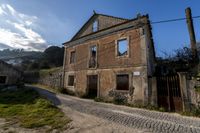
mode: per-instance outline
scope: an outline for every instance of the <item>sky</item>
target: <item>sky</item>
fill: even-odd
[[[11,48],[11,49],[18,48],[28,50],[41,51],[52,45],[62,46],[62,43],[69,41],[82,26],[93,14],[93,9],[98,13],[131,19],[136,17],[138,13],[143,14],[149,14],[150,21],[154,22],[185,17],[185,10],[187,7],[191,7],[193,16],[200,16],[200,0],[127,0],[0,0],[0,49]],[[165,53],[171,54],[174,50],[185,46],[189,46],[189,34],[185,20],[181,21],[167,23],[152,24],[152,29],[155,48],[157,56],[164,56]],[[200,41],[200,18],[194,20],[194,24],[197,41]]]

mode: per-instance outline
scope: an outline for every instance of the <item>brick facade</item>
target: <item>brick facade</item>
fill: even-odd
[[[93,21],[88,22],[87,26],[86,31],[79,32],[70,42],[65,43],[64,75],[64,87],[69,90],[73,91],[76,95],[81,96],[88,94],[88,75],[98,75],[97,92],[97,97],[101,97],[107,100],[111,100],[115,97],[112,95],[123,95],[128,102],[145,104],[150,103],[151,89],[149,77],[153,76],[155,57],[154,48],[151,36],[151,30],[149,25],[147,24],[148,20],[148,16],[143,16],[132,20],[128,20],[122,19],[116,18],[112,24],[113,17],[104,17],[98,15],[96,18],[100,19],[99,24],[99,28],[101,28],[101,24],[105,28],[98,32],[91,34],[87,30],[91,25],[95,18],[93,15]],[[116,75],[124,74],[128,75],[129,79],[129,90],[116,90]],[[126,39],[128,42],[128,48],[127,55],[122,57],[117,55],[117,41],[121,39]],[[94,45],[97,47],[97,64],[95,68],[89,68],[88,66],[90,58],[90,47]],[[75,79],[74,86],[68,86],[68,79],[69,75],[74,75]],[[71,51],[75,51],[75,63],[70,64]],[[104,25],[113,26],[109,28]],[[110,20],[107,18],[111,18]]]

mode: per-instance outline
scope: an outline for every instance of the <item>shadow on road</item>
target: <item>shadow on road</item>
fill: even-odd
[[[42,89],[38,87],[35,87],[30,85],[26,85],[27,88],[28,86],[28,88],[36,90],[42,97],[46,98],[50,101],[55,105],[57,105],[55,106],[61,105],[61,101],[58,99],[56,94],[47,90]]]

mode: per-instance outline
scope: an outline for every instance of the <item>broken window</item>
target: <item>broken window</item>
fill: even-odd
[[[68,86],[74,86],[74,75],[69,75],[68,78]]]
[[[96,58],[97,60],[97,46],[95,45],[93,46],[91,46],[90,49],[90,55],[89,64],[89,68],[95,68],[97,63]]]
[[[128,54],[128,40],[126,39],[121,39],[123,40],[118,40],[117,43],[118,56],[123,56]]]
[[[94,21],[93,26],[93,32],[96,32],[98,29],[98,21],[96,21],[98,20]]]
[[[75,63],[75,51],[72,51],[70,57],[70,64]]]
[[[6,82],[6,76],[0,76],[0,84],[5,84]]]
[[[117,75],[116,82],[117,82],[117,86],[116,90],[129,90],[129,75],[127,74],[123,74],[121,75]]]

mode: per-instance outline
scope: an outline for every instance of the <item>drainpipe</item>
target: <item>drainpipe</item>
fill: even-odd
[[[62,80],[62,88],[65,88],[64,84],[65,86],[65,75],[66,61],[66,57],[67,55],[65,45],[64,47],[64,51],[63,64],[63,71],[62,69],[63,76],[61,80]]]

